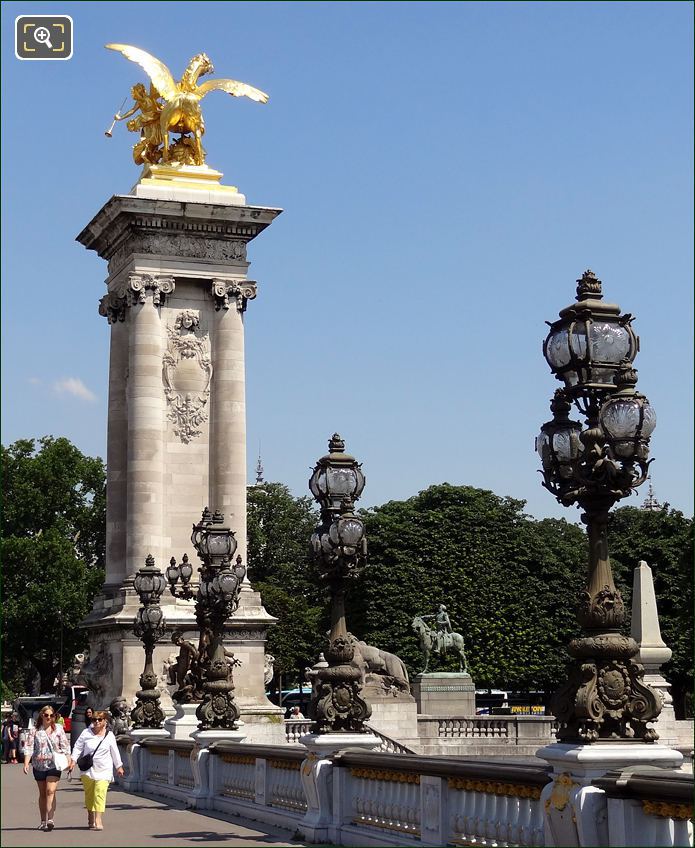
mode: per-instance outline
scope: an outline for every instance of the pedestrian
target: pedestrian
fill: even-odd
[[[10,763],[10,735],[11,717],[9,716],[2,721],[2,727],[3,759],[5,763]]]
[[[90,727],[93,721],[94,712],[92,706],[87,706],[85,710],[85,725],[87,728]]]
[[[10,717],[10,721],[8,730],[9,752],[9,762],[17,765],[17,752],[20,732],[20,728],[17,720],[17,716],[13,713]]]
[[[24,752],[24,774],[28,773],[30,760],[32,764],[34,778],[38,785],[39,797],[39,810],[41,818],[39,830],[52,831],[54,827],[54,819],[57,799],[56,794],[62,770],[56,764],[56,755],[68,755],[70,751],[66,734],[62,726],[56,724],[55,709],[46,705],[38,714],[35,727],[29,729]]]
[[[105,810],[108,786],[113,779],[114,767],[119,777],[124,775],[123,765],[114,734],[107,727],[108,712],[94,710],[92,724],[81,733],[73,748],[68,768],[72,770],[77,763],[81,773],[80,778],[84,787],[85,805],[88,812],[88,825],[90,830],[104,830],[102,815]],[[79,759],[84,755],[91,755],[92,760],[90,764],[79,764]]]
[[[306,717],[303,715],[299,706],[295,706],[291,708],[289,718],[294,719],[301,720]]]

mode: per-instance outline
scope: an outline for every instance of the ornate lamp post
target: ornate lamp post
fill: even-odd
[[[155,643],[164,635],[163,615],[159,602],[160,597],[166,586],[166,580],[155,564],[154,558],[148,554],[145,567],[140,568],[134,579],[134,587],[139,597],[141,605],[134,623],[134,634],[143,641],[145,652],[145,666],[139,682],[141,690],[137,692],[137,702],[131,713],[134,729],[160,728],[164,719],[164,715],[161,708],[157,686],[157,676],[153,667],[153,654]]]
[[[311,549],[322,570],[321,579],[331,594],[331,628],[328,648],[324,653],[329,667],[317,670],[317,681],[310,706],[310,717],[315,720],[318,733],[349,732],[365,732],[364,722],[371,716],[371,708],[360,695],[359,670],[350,664],[354,656],[354,650],[347,632],[345,610],[345,595],[346,581],[357,574],[366,562],[366,541],[364,523],[353,511],[354,501],[360,497],[364,487],[365,479],[356,460],[345,452],[344,441],[335,433],[329,442],[329,453],[318,460],[309,482],[309,488],[321,507],[321,522],[311,536]]]
[[[213,514],[206,508],[199,523],[193,526],[191,540],[202,562],[197,593],[190,586],[192,568],[185,554],[179,566],[173,557],[166,574],[173,596],[189,599],[195,596],[196,618],[200,633],[197,663],[191,669],[194,684],[177,700],[200,701],[196,713],[201,731],[215,728],[233,729],[239,717],[239,711],[234,701],[232,672],[223,645],[225,623],[237,609],[241,585],[246,571],[239,556],[231,566],[231,559],[238,546],[233,533],[224,523],[224,517],[218,510]]]
[[[648,471],[649,438],[657,420],[647,398],[635,391],[637,379],[632,363],[640,345],[631,327],[632,315],[621,315],[619,307],[602,301],[601,281],[589,270],[577,282],[577,303],[561,310],[559,320],[552,323],[543,347],[545,358],[564,388],[557,390],[551,404],[552,420],[543,425],[535,443],[542,462],[543,484],[564,506],[580,505],[589,540],[589,571],[586,589],[580,593],[577,617],[585,635],[570,642],[569,651],[575,661],[568,681],[554,696],[553,711],[561,725],[557,735],[561,741],[594,742],[600,740],[637,739],[652,743],[658,736],[646,723],[658,717],[661,707],[660,695],[643,681],[644,668],[633,659],[639,650],[635,641],[619,632],[625,620],[624,602],[614,583],[608,552],[607,531],[609,509],[645,481]],[[572,402],[586,418],[584,424],[569,419]]]

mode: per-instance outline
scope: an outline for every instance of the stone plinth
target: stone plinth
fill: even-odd
[[[627,769],[638,766],[646,766],[665,769],[679,769],[683,761],[681,753],[662,745],[625,741],[614,744],[601,742],[590,744],[557,743],[541,748],[536,755],[550,764],[552,781],[543,788],[540,800],[544,811],[546,834],[546,845],[563,846],[587,846],[616,844],[609,841],[604,791],[593,785],[593,781],[611,771]]]
[[[633,574],[633,589],[631,619],[631,635],[639,645],[639,654],[634,658],[645,666],[644,682],[660,692],[663,700],[661,712],[653,724],[659,736],[659,743],[670,746],[676,746],[680,742],[669,683],[660,672],[660,667],[670,660],[672,652],[661,637],[658,613],[652,573],[651,569],[645,561],[640,561]]]
[[[466,673],[459,673],[434,672],[432,673],[418,674],[413,680],[412,689],[417,705],[417,710],[420,715],[453,716],[475,716],[475,685],[470,675]]]
[[[237,190],[219,184],[220,173],[192,168],[160,169],[150,169],[129,195],[112,196],[76,239],[109,263],[105,294],[99,302],[99,313],[107,318],[111,331],[107,452],[106,580],[84,624],[90,632],[91,657],[99,656],[96,700],[104,706],[117,694],[132,700],[143,665],[142,647],[130,632],[139,603],[133,589],[133,577],[150,553],[163,573],[173,555],[179,562],[185,552],[197,569],[197,558],[190,542],[191,528],[205,507],[223,512],[238,541],[237,551],[246,563],[246,448],[244,345],[244,314],[248,301],[256,297],[256,283],[248,278],[247,245],[279,215],[280,209],[248,206]],[[284,741],[280,710],[265,699],[263,673],[267,626],[275,621],[263,608],[260,596],[246,583],[224,644],[243,662],[234,672],[236,695],[251,741]],[[191,641],[197,642],[193,603],[174,599],[167,591],[160,600],[169,635],[155,647],[155,670],[162,674],[165,661],[175,649],[168,638],[173,629],[182,629]],[[254,737],[253,724],[263,728],[260,739]]]
[[[418,727],[417,718],[418,708],[413,696],[402,692],[391,694],[373,691],[368,686],[363,689],[362,695],[368,702],[372,710],[372,714],[368,721],[369,727],[383,734],[391,739],[416,751],[418,750]]]

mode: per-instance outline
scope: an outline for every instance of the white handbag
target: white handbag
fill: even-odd
[[[60,751],[55,749],[51,740],[47,733],[48,742],[53,755],[54,767],[61,772],[67,769],[68,765],[68,757]]]

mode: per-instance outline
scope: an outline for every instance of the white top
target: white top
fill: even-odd
[[[91,726],[82,732],[73,747],[72,758],[75,763],[82,754],[94,754],[93,767],[81,773],[95,780],[113,780],[113,769],[122,767],[122,762],[115,736],[111,731],[107,731],[104,737],[94,733]]]

